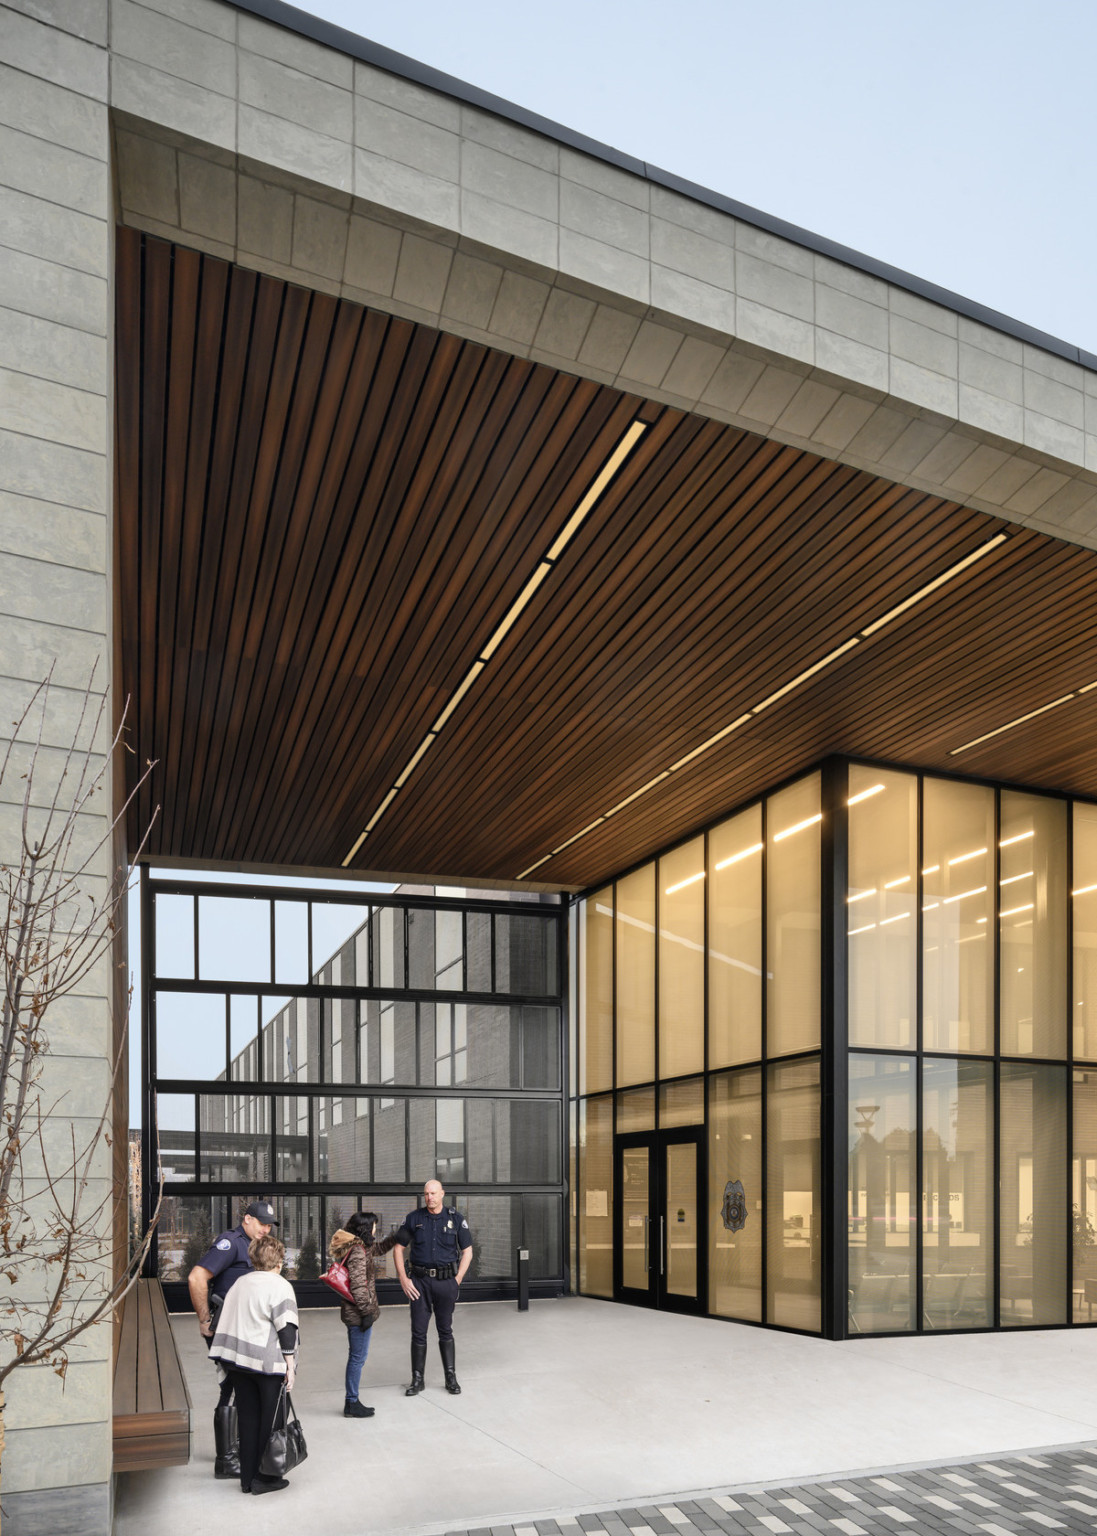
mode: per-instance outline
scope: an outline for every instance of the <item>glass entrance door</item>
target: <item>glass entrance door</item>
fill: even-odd
[[[690,1312],[704,1311],[704,1267],[701,1262],[704,1245],[701,1165],[702,1133],[700,1127],[652,1133],[636,1133],[618,1137],[616,1147],[615,1298],[640,1305]]]

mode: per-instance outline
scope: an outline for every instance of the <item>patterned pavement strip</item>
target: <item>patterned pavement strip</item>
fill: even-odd
[[[450,1532],[449,1536],[671,1536],[882,1536],[906,1532],[913,1536],[1038,1536],[1051,1531],[1092,1536],[1097,1530],[1097,1445],[1087,1444],[1036,1454],[1003,1456],[992,1462],[967,1462],[838,1480],[826,1479],[786,1486],[743,1489],[729,1494],[677,1499],[665,1503]]]

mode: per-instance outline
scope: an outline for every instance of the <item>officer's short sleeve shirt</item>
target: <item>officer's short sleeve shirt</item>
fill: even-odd
[[[240,1226],[220,1234],[206,1254],[197,1262],[210,1273],[214,1277],[210,1287],[211,1296],[222,1298],[240,1276],[248,1272],[252,1267],[249,1251],[250,1240]]]
[[[404,1246],[410,1245],[409,1261],[415,1265],[429,1266],[458,1263],[461,1251],[471,1246],[472,1240],[467,1221],[456,1209],[444,1207],[435,1217],[424,1208],[413,1211],[406,1216],[397,1233],[397,1242]]]

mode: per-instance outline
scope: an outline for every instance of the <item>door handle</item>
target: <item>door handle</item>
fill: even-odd
[[[659,1271],[661,1277],[665,1272],[665,1246],[664,1217],[660,1215],[659,1222]]]

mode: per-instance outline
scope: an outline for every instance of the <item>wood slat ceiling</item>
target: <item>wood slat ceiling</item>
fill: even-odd
[[[117,453],[119,626],[123,688],[132,698],[132,765],[158,759],[154,781],[134,805],[133,832],[162,804],[149,851],[152,858],[337,869],[634,419],[650,423],[643,437],[353,861],[355,869],[506,882],[1003,530],[1007,542],[537,870],[535,880],[579,887],[597,882],[834,750],[1097,795],[1092,739],[1097,691],[955,758],[950,750],[1097,678],[1094,637],[1097,555],[799,450],[120,228],[117,232]]]

